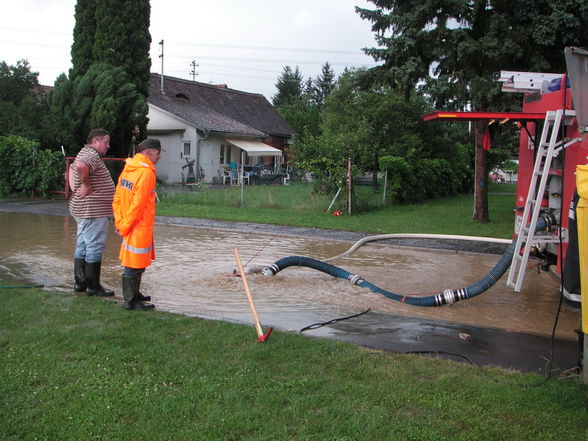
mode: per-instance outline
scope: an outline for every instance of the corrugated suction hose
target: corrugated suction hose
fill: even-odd
[[[381,294],[389,299],[416,306],[438,306],[472,298],[484,292],[494,285],[504,274],[508,269],[512,261],[516,242],[516,238],[509,246],[498,262],[486,276],[473,285],[459,289],[446,289],[441,293],[424,297],[405,296],[387,291],[365,280],[361,277],[336,266],[311,258],[300,256],[291,256],[283,258],[262,270],[263,275],[272,276],[282,270],[291,266],[302,266],[312,268],[338,278],[349,280],[352,284],[367,288],[373,292]],[[536,232],[544,230],[556,223],[555,215],[548,214],[538,218]]]

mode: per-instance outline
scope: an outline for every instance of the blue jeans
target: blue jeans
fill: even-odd
[[[77,225],[77,231],[76,248],[74,254],[74,259],[83,259],[89,263],[101,262],[109,226],[109,217],[99,217],[97,218],[75,218]]]

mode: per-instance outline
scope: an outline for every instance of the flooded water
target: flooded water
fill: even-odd
[[[379,312],[544,335],[551,335],[559,298],[559,283],[548,274],[531,271],[527,274],[521,293],[515,293],[506,286],[506,276],[487,292],[473,299],[450,306],[425,308],[401,304],[320,272],[304,268],[289,268],[272,277],[251,273],[247,278],[262,324],[283,329],[299,329],[313,323],[360,312],[368,308]],[[238,248],[244,266],[249,267],[269,264],[280,258],[291,255],[301,255],[322,259],[343,253],[351,246],[351,242],[322,240],[287,236],[156,225],[155,230],[156,260],[143,276],[142,293],[151,296],[158,309],[204,317],[251,323],[251,314],[241,279],[231,275],[236,266],[232,249]],[[448,288],[461,288],[479,281],[494,265],[500,256],[472,253],[406,248],[371,243],[362,247],[351,256],[333,263],[391,292],[406,295],[436,294]],[[0,277],[12,281],[43,284],[64,292],[71,292],[76,224],[71,217],[0,212]],[[119,300],[121,296],[120,280],[122,271],[117,258],[120,240],[111,227],[103,262],[102,283],[114,289]],[[574,340],[580,310],[564,303],[559,320],[557,336]]]

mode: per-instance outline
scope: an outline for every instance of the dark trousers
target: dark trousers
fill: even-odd
[[[124,270],[123,277],[133,277],[140,276],[145,270],[145,268],[141,268],[137,269],[137,268],[124,267]]]

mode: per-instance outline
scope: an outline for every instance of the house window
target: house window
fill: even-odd
[[[220,147],[220,164],[222,165],[227,164],[226,156],[227,150],[226,148],[229,147],[224,144],[221,144]]]
[[[186,156],[190,156],[191,154],[191,144],[188,142],[184,142],[183,145],[183,155]]]

